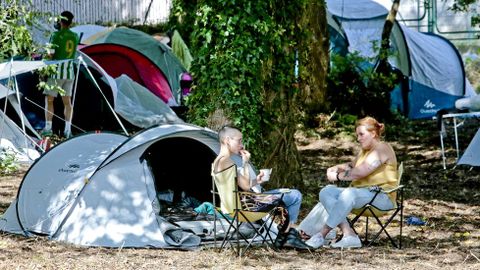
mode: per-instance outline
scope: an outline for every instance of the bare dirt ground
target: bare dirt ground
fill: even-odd
[[[391,247],[384,237],[372,247],[344,251],[325,248],[310,252],[300,252],[293,250],[276,251],[257,248],[238,259],[230,252],[206,248],[190,251],[147,249],[117,249],[77,247],[40,238],[27,238],[0,233],[0,269],[265,269],[441,269],[480,269],[480,178],[478,168],[461,167],[453,168],[455,164],[455,152],[451,133],[446,141],[447,149],[447,169],[443,171],[438,136],[433,122],[427,121],[422,123],[405,126],[401,135],[391,131],[386,139],[392,143],[397,153],[398,159],[405,163],[405,173],[402,181],[407,186],[405,208],[405,217],[414,216],[421,218],[428,223],[423,226],[404,225],[403,237],[404,248],[400,250]],[[329,139],[323,138],[320,127],[315,136],[299,134],[298,141],[304,172],[304,206],[302,217],[312,208],[317,199],[318,192],[324,184],[324,171],[328,166],[348,160],[353,157],[355,144],[348,136],[339,136]],[[0,178],[0,213],[4,212],[14,198],[26,168],[22,168],[17,174]],[[461,148],[464,150],[473,133],[462,136]],[[394,235],[398,235],[399,223],[395,222],[390,231]],[[480,125],[475,121],[469,130],[476,130]]]

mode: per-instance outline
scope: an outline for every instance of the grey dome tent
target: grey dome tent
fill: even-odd
[[[396,89],[392,94],[392,105],[412,119],[429,118],[435,115],[439,110],[454,108],[456,99],[475,94],[465,75],[463,62],[456,48],[447,40],[435,34],[418,32],[395,22],[390,39],[390,44],[394,54],[389,60],[390,64],[401,72],[407,79],[404,87]],[[348,44],[348,50],[352,52],[356,51],[366,57],[377,57],[372,43],[379,45],[383,28],[388,11],[379,1],[367,0],[345,0],[341,1],[327,0],[327,6],[328,10],[340,25],[345,33]]]
[[[207,129],[185,124],[157,126],[144,130],[129,138],[114,133],[90,133],[74,137],[56,146],[47,152],[34,163],[26,174],[20,186],[16,200],[9,207],[0,222],[1,231],[26,235],[42,235],[54,240],[85,246],[120,247],[130,247],[187,248],[199,245],[201,239],[192,233],[186,232],[173,225],[157,214],[158,208],[157,192],[166,189],[180,189],[184,192],[192,194],[201,201],[211,201],[211,186],[210,167],[219,150],[219,145],[216,133]],[[178,240],[171,236],[172,231],[177,232]]]

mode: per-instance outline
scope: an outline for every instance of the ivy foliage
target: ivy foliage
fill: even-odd
[[[30,58],[35,53],[39,51],[39,47],[34,41],[30,32],[30,29],[37,24],[38,20],[42,15],[37,12],[31,11],[26,4],[32,5],[30,1],[7,0],[1,1],[0,16],[0,61],[4,61],[14,57]]]
[[[6,149],[2,149],[1,151],[0,149],[0,176],[8,175],[11,174],[19,169],[19,164],[14,152],[10,150]]]
[[[245,145],[254,152],[254,157],[263,157],[262,150],[255,153],[255,149],[268,149],[268,140],[263,140],[270,131],[283,128],[287,125],[293,125],[284,116],[294,115],[293,106],[288,104],[295,97],[295,89],[291,86],[295,83],[294,69],[296,41],[300,32],[296,23],[299,12],[305,5],[305,1],[272,1],[228,0],[224,1],[205,0],[196,2],[195,11],[195,19],[190,38],[191,46],[195,59],[191,69],[197,85],[188,100],[190,111],[190,121],[203,126],[207,126],[208,119],[219,110],[235,125],[241,128],[245,135]],[[183,9],[177,7],[178,13]]]

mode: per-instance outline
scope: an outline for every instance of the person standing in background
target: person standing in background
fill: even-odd
[[[61,95],[64,106],[64,110],[65,126],[63,135],[67,138],[71,136],[71,128],[72,108],[71,99],[75,76],[74,73],[74,63],[73,59],[75,58],[77,46],[79,42],[79,36],[70,29],[74,16],[70,11],[63,11],[61,14],[61,18],[57,27],[58,30],[52,34],[50,38],[51,48],[48,57],[53,60],[70,60],[62,62],[57,65],[57,72],[47,80],[48,85],[55,85],[63,89]],[[52,133],[52,122],[54,111],[54,99],[59,94],[57,90],[46,89],[43,93],[46,95],[45,100],[45,116],[46,122],[42,134],[47,134]]]

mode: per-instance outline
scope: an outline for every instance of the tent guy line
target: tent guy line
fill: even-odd
[[[25,97],[25,100],[29,102],[35,106],[45,111],[47,110],[42,106],[33,101],[27,97]],[[72,127],[74,127],[81,131],[81,132],[86,133],[87,131],[77,126],[72,123]],[[52,113],[54,117],[55,117],[63,121],[65,121],[65,119],[58,115],[54,113]]]

